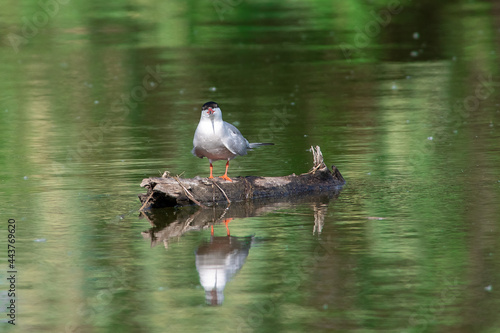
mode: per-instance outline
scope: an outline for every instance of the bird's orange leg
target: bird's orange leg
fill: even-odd
[[[211,161],[210,164],[210,176],[207,178],[211,179],[215,178],[213,176],[213,167]]]
[[[230,231],[228,227],[229,222],[232,221],[232,218],[228,218],[230,219],[225,219],[224,222],[226,228],[227,234],[227,236],[230,236]]]
[[[211,236],[214,236],[214,229],[212,224],[211,229]]]
[[[228,177],[227,173],[229,165],[229,159],[226,164],[226,168],[225,173],[222,177],[221,175],[220,178],[224,179],[224,180],[232,182],[232,180]]]

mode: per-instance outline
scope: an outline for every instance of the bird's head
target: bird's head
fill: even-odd
[[[217,103],[212,101],[205,103],[202,107],[202,117],[208,117],[212,119],[214,118],[217,119],[219,118],[222,119],[222,116],[221,111]]]
[[[215,134],[215,123],[221,123],[222,121],[222,114],[220,109],[217,103],[212,101],[205,103],[202,107],[201,116],[201,120],[205,119],[211,121],[212,128]]]

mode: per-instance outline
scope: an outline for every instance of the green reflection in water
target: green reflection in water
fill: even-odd
[[[401,2],[402,11],[390,15],[390,22],[382,27],[381,12],[390,10],[386,1],[233,1],[222,15],[210,1],[131,2],[61,2],[46,22],[39,3],[6,3],[2,10],[0,106],[0,192],[2,219],[15,218],[18,224],[19,324],[25,331],[70,332],[253,331],[257,332],[350,331],[428,332],[457,331],[494,332],[497,327],[499,266],[497,262],[499,182],[498,85],[498,5],[481,1]],[[313,232],[317,207],[303,202],[258,216],[234,219],[230,224],[233,236],[252,236],[261,241],[252,246],[244,265],[224,289],[224,303],[219,307],[207,307],[195,263],[195,250],[211,236],[209,230],[190,231],[168,245],[151,247],[140,235],[151,226],[137,215],[140,179],[169,170],[175,174],[206,176],[208,163],[189,154],[201,104],[213,99],[221,105],[225,120],[234,123],[250,141],[275,141],[276,147],[255,151],[232,162],[232,175],[262,175],[275,176],[306,172],[310,166],[309,145],[320,145],[328,163],[337,165],[348,182],[340,197],[328,204],[321,233]],[[215,174],[223,173],[223,162],[215,163]],[[224,228],[216,224],[215,233],[224,234]],[[1,228],[0,237],[6,239],[7,229]],[[11,43],[16,34],[17,50]]]

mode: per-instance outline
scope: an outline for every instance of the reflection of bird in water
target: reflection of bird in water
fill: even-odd
[[[207,304],[212,305],[221,305],[224,298],[223,291],[226,285],[242,267],[249,253],[253,236],[243,237],[235,237],[230,235],[228,224],[232,219],[226,219],[224,222],[226,226],[227,236],[221,237],[214,237],[213,225],[211,231],[211,236],[210,241],[206,242],[199,246],[196,252],[196,265],[200,278],[200,282],[205,290]]]

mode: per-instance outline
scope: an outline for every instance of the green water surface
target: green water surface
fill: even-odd
[[[108,2],[55,0],[24,2],[6,0],[0,13],[0,305],[0,332],[500,332],[500,126],[500,5],[491,1],[225,0],[112,1]],[[218,306],[207,305],[196,262],[198,248],[210,240],[210,224],[215,221],[214,236],[227,237],[222,219],[210,219],[177,235],[152,244],[149,236],[166,228],[139,216],[140,180],[168,171],[185,177],[208,176],[208,160],[195,158],[190,151],[202,104],[212,99],[220,104],[225,120],[236,125],[250,142],[275,142],[230,162],[229,176],[281,176],[306,172],[313,164],[309,146],[320,145],[328,165],[336,164],[347,182],[338,198],[265,205],[252,217],[235,217],[228,225],[232,237],[254,237],[243,264],[225,286],[223,302]],[[8,220],[15,220],[16,297],[9,296]],[[170,221],[196,213],[194,208],[161,211]],[[8,323],[9,300],[16,300],[15,326]],[[224,161],[214,162],[214,174],[223,174]]]

